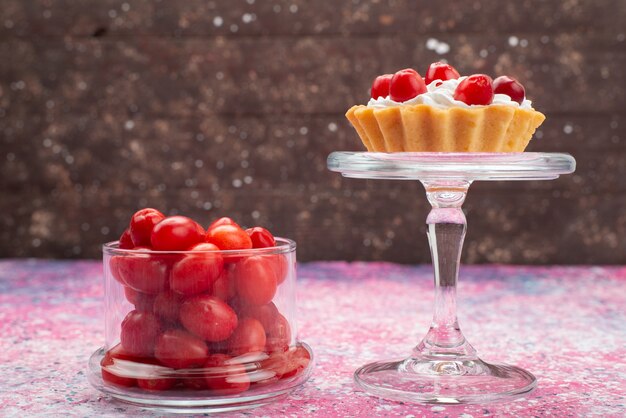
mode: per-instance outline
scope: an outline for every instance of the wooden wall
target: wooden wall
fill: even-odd
[[[463,258],[470,263],[626,263],[626,25],[626,0],[516,1],[288,1],[248,0],[234,1],[0,0],[0,257],[99,257],[101,243],[117,238],[134,209],[147,206],[208,221],[226,214],[247,225],[260,224],[299,242],[299,260],[337,259],[382,260],[409,263],[429,261],[424,222],[428,207],[421,185],[407,182],[348,180],[326,170],[325,159],[332,150],[360,150],[359,139],[342,115],[350,105],[367,101],[369,85],[375,75],[411,66],[423,73],[430,62],[446,59],[464,73],[509,74],[521,80],[536,108],[548,116],[528,150],[569,152],[579,160],[577,173],[551,182],[485,183],[473,185],[465,207],[470,224]]]

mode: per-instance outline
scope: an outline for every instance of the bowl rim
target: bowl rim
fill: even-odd
[[[128,256],[137,255],[184,255],[197,254],[195,255],[218,253],[223,255],[236,256],[243,256],[266,255],[279,254],[295,252],[297,246],[295,241],[287,238],[275,237],[277,245],[272,247],[247,249],[227,250],[200,250],[192,251],[188,250],[180,251],[166,251],[148,250],[142,249],[138,250],[134,249],[119,249],[119,240],[108,242],[102,245],[102,250],[105,255],[124,255]]]

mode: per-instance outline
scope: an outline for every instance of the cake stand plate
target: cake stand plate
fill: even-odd
[[[434,268],[435,300],[433,319],[427,334],[407,358],[374,362],[357,369],[354,382],[368,393],[385,398],[403,401],[438,404],[482,403],[510,400],[530,392],[537,386],[536,378],[530,373],[518,367],[501,364],[491,364],[481,360],[460,330],[456,313],[456,291],[461,251],[466,229],[466,218],[461,208],[471,183],[475,181],[532,180],[550,180],[575,171],[575,159],[568,154],[548,153],[398,153],[334,152],[328,158],[328,168],[350,178],[416,180],[422,182],[432,208],[427,218],[428,236]]]

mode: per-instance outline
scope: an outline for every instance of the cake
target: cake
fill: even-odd
[[[416,70],[406,69],[377,77],[373,82],[370,99],[367,105],[355,105],[347,111],[346,116],[357,132],[367,150],[373,152],[523,152],[536,130],[546,118],[543,114],[533,109],[531,101],[525,98],[525,88],[516,80],[505,75],[492,80],[488,75],[478,74],[462,77],[451,65],[439,62],[431,64],[424,79]]]

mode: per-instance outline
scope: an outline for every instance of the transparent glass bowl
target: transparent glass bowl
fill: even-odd
[[[95,388],[118,399],[147,407],[176,412],[226,411],[262,405],[277,397],[284,396],[308,378],[313,367],[313,354],[309,346],[296,340],[296,245],[292,240],[277,238],[275,247],[249,250],[168,252],[118,249],[118,241],[103,245],[105,292],[105,345],[94,352],[89,361],[89,380]]]

